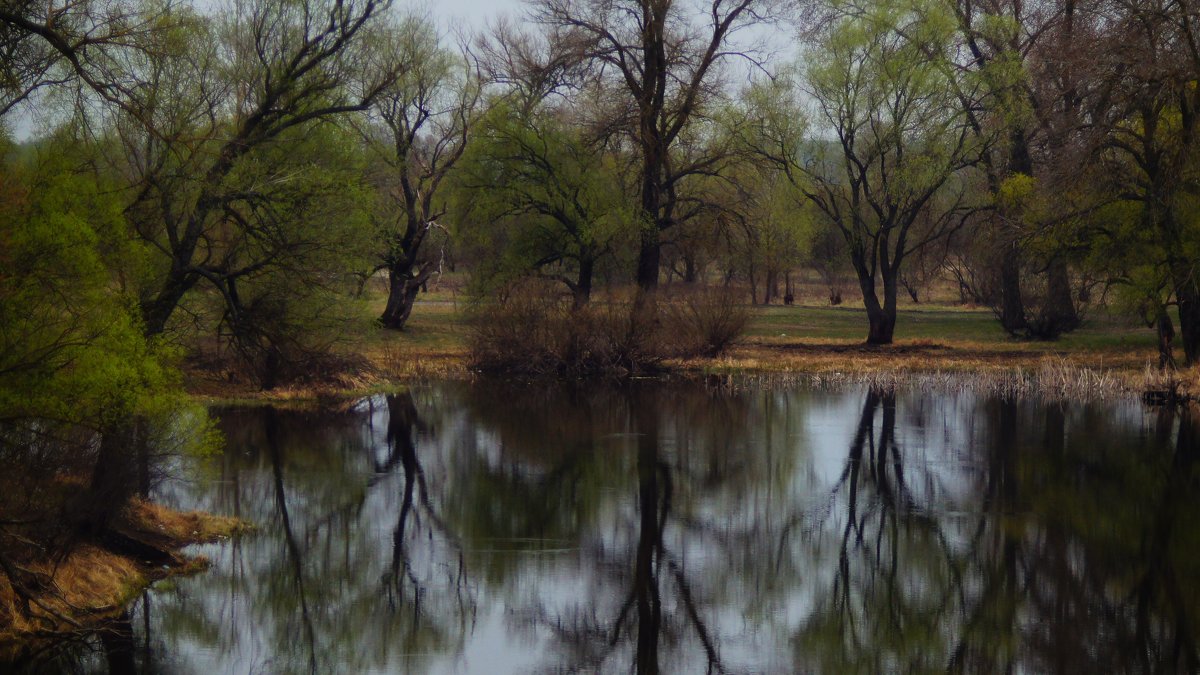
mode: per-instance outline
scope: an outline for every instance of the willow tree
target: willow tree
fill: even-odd
[[[675,151],[692,120],[701,115],[707,103],[717,94],[714,77],[722,62],[738,53],[730,44],[730,35],[761,18],[759,11],[771,4],[763,0],[708,0],[692,11],[688,5],[670,0],[535,0],[531,17],[552,34],[554,51],[594,65],[591,69],[619,102],[611,126],[622,126],[638,157],[641,231],[635,281],[643,292],[654,290],[658,284],[663,232],[676,224],[679,184],[689,176],[707,172],[715,158],[708,156],[685,159]]]
[[[443,185],[465,149],[481,96],[481,83],[465,56],[441,45],[437,30],[427,19],[411,15],[381,29],[373,48],[387,54],[395,54],[404,68],[398,77],[382,88],[370,108],[363,133],[379,167],[372,176],[382,198],[376,210],[375,230],[382,241],[380,267],[389,274],[389,298],[379,321],[386,328],[402,330],[410,316],[417,294],[439,267],[442,251],[433,251],[428,243],[446,209]],[[374,68],[367,63],[368,78]]]
[[[123,65],[144,84],[121,107],[121,114],[114,123],[121,141],[112,161],[127,181],[130,197],[126,211],[141,237],[158,255],[152,278],[147,279],[139,302],[146,334],[161,334],[185,297],[199,286],[211,287],[224,301],[228,312],[240,314],[235,290],[238,280],[319,244],[311,240],[296,241],[275,196],[287,192],[295,167],[279,166],[280,147],[313,132],[321,122],[366,109],[382,88],[393,80],[398,65],[377,68],[370,79],[351,77],[365,57],[362,39],[388,5],[387,0],[302,0],[283,4],[266,0],[237,0],[219,15],[200,14],[178,7],[170,17],[173,28],[161,48]]]
[[[126,105],[143,83],[122,68],[123,61],[131,55],[160,49],[159,38],[169,20],[169,12],[164,6],[130,0],[5,0],[0,6],[0,117],[44,87],[52,87],[61,92],[67,89],[64,85],[79,85],[81,89],[99,96],[109,104]]]
[[[832,19],[810,51],[800,87],[812,102],[812,113],[806,125],[796,90],[785,77],[755,86],[747,96],[747,117],[737,123],[738,131],[756,153],[773,161],[843,236],[869,318],[868,344],[890,344],[893,339],[902,266],[911,255],[948,237],[963,225],[970,185],[966,170],[976,163],[986,140],[974,134],[956,93],[975,84],[959,78],[953,66],[957,48],[952,14],[941,4],[920,0],[877,3],[838,3],[831,8]]]
[[[1085,101],[1100,136],[1096,141],[1100,161],[1114,196],[1135,207],[1138,214],[1124,233],[1114,231],[1118,249],[1145,251],[1167,290],[1165,301],[1177,305],[1181,340],[1189,364],[1200,364],[1200,221],[1195,197],[1200,180],[1196,159],[1200,144],[1200,48],[1196,37],[1200,32],[1200,9],[1195,2],[1114,2],[1105,6],[1100,55],[1103,77]]]
[[[1085,187],[1096,182],[1083,156],[1086,144],[1080,142],[1091,122],[1082,106],[1094,81],[1099,18],[1093,0],[1052,0],[1032,4],[1019,0],[955,0],[954,7],[965,55],[957,64],[982,80],[981,99],[964,92],[963,103],[978,134],[1000,134],[980,166],[995,208],[969,251],[1002,327],[1012,335],[1050,340],[1078,327],[1081,319],[1075,301],[1068,262],[1079,251],[1078,232],[1088,212],[1094,209],[1099,192]],[[1011,179],[1044,195],[1051,208],[1025,209],[1005,199]]]
[[[543,105],[528,111],[521,106],[501,101],[488,112],[469,150],[458,179],[463,220],[477,223],[475,239],[481,250],[481,271],[493,281],[502,283],[516,276],[534,274],[562,282],[571,292],[575,308],[583,307],[591,297],[597,265],[614,252],[621,241],[627,240],[637,215],[628,206],[619,173],[620,167],[612,153],[589,141],[581,128],[571,122],[570,110]]]

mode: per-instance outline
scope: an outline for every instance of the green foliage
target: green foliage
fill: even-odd
[[[587,141],[581,128],[568,119],[565,111],[550,109],[527,112],[502,99],[489,109],[468,147],[456,178],[456,220],[464,226],[463,238],[466,244],[482,252],[476,279],[482,288],[494,288],[528,273],[545,269],[577,270],[582,265],[590,265],[611,254],[622,239],[633,238],[638,220],[635,201],[624,193],[617,158]]]
[[[43,165],[6,167],[0,175],[0,298],[0,419],[48,418],[65,422],[99,424],[144,408],[152,394],[164,386],[171,377],[142,338],[133,317],[128,297],[120,293],[104,249],[123,239],[119,205],[88,175],[66,171],[61,162],[50,161]]]
[[[964,117],[955,94],[960,86],[949,67],[955,25],[947,8],[935,3],[886,2],[844,6],[843,14],[823,40],[823,50],[813,53],[805,76],[816,98],[821,125],[830,128],[838,139],[848,140],[855,159],[867,165],[874,179],[884,184],[880,199],[901,204],[944,182],[948,171],[956,169],[961,159],[961,149],[956,142]],[[819,155],[824,145],[811,150]]]
[[[368,267],[377,247],[370,224],[371,190],[363,181],[363,158],[356,139],[347,131],[328,124],[284,137],[287,142],[271,146],[245,159],[228,179],[244,197],[228,209],[225,216],[240,223],[221,244],[222,268],[228,275],[223,287],[223,328],[228,332],[233,347],[263,381],[310,369],[341,336],[355,314],[345,299],[355,285],[354,272]]]

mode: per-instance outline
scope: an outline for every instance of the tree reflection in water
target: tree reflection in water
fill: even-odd
[[[385,395],[388,417],[386,440],[390,451],[387,459],[375,466],[376,480],[393,472],[398,463],[402,468],[404,481],[402,502],[392,537],[392,550],[389,571],[383,578],[384,591],[391,611],[401,611],[406,604],[410,606],[412,615],[411,627],[414,632],[427,620],[422,611],[422,601],[432,580],[421,576],[409,554],[410,540],[416,540],[417,546],[428,546],[435,534],[441,537],[456,566],[451,584],[457,604],[457,614],[463,622],[474,621],[474,602],[467,579],[463,553],[456,537],[438,515],[431,499],[427,479],[418,456],[414,433],[429,431],[419,417],[412,395],[406,393]],[[427,541],[420,540],[421,528],[429,528]],[[413,529],[409,529],[409,520],[414,520]]]
[[[163,496],[184,506],[240,515],[260,524],[259,533],[208,551],[215,565],[204,575],[166,585],[132,607],[133,642],[104,639],[117,667],[132,648],[138,667],[170,671],[653,672],[1181,672],[1199,669],[1195,610],[1200,603],[1200,532],[1196,461],[1200,432],[1195,411],[1146,411],[1134,404],[1086,406],[885,391],[718,390],[687,384],[639,383],[628,387],[536,388],[482,382],[436,385],[320,413],[248,408],[220,413],[228,451]]]

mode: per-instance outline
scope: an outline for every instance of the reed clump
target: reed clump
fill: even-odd
[[[946,394],[969,393],[1002,397],[1055,401],[1090,402],[1139,398],[1146,391],[1147,381],[1114,369],[1102,369],[1074,364],[1062,358],[1046,357],[1035,368],[1019,367],[970,372],[955,370],[917,370],[901,369],[862,371],[784,372],[733,373],[721,375],[709,375],[704,379],[712,386],[727,388],[769,388],[802,386],[830,389],[865,387],[880,391],[899,391]]]

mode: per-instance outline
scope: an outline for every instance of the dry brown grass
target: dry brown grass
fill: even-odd
[[[166,537],[168,544],[175,548],[190,544],[215,541],[248,531],[249,525],[245,522],[236,518],[216,515],[195,511],[185,512],[177,511],[140,499],[134,499],[126,510],[126,516],[131,524],[137,531]]]
[[[759,354],[752,348],[719,360],[678,363],[677,367],[701,376],[715,386],[740,388],[806,385],[816,387],[866,386],[885,390],[904,389],[948,393],[966,391],[1014,397],[1061,401],[1086,401],[1141,398],[1158,403],[1193,400],[1200,396],[1200,369],[1163,372],[1145,365],[1140,370],[1128,362],[1089,358],[1085,355],[1054,355],[1002,352],[986,354],[925,345],[909,345],[883,352],[872,348],[854,349],[844,345],[831,345],[825,349],[814,348],[782,358],[771,353]]]
[[[436,379],[461,379],[471,376],[465,345],[461,342],[407,342],[405,334],[388,331],[385,339],[364,340],[353,347],[357,352],[352,359],[346,359],[346,368],[317,380],[293,382],[265,391],[246,378],[228,378],[228,371],[198,367],[185,369],[186,388],[191,395],[201,400],[288,403],[300,404],[322,402],[397,388],[406,383]]]
[[[384,376],[386,380],[394,382],[435,379],[458,379],[470,376],[467,353],[464,345],[441,345],[411,344],[396,340],[371,345],[364,349],[363,354]]]
[[[120,526],[124,533],[170,554],[175,563],[166,567],[149,565],[91,543],[76,545],[64,555],[34,560],[20,564],[9,562],[27,589],[36,589],[26,600],[14,589],[8,574],[0,574],[0,660],[12,659],[39,640],[58,639],[114,618],[134,596],[152,581],[169,576],[194,573],[207,567],[207,559],[182,555],[179,549],[190,544],[213,541],[246,531],[248,526],[238,519],[193,512],[180,512],[135,499],[124,512]]]
[[[876,373],[912,374],[933,372],[996,375],[1017,371],[1038,371],[1046,360],[1062,359],[1070,366],[1114,374],[1132,390],[1144,385],[1148,389],[1169,389],[1173,377],[1183,392],[1200,393],[1195,369],[1164,377],[1146,368],[1149,361],[1157,358],[1152,334],[1104,315],[1097,315],[1087,328],[1056,342],[1017,341],[1004,335],[989,312],[968,311],[960,306],[925,306],[905,308],[895,346],[872,348],[862,344],[866,323],[859,310],[822,307],[752,307],[748,336],[717,358],[669,359],[664,365],[673,370],[694,374],[765,374],[864,377]],[[223,381],[219,374],[188,372],[188,390],[202,398],[307,405],[317,402],[326,405],[333,399],[397,389],[412,381],[471,378],[468,343],[471,328],[463,305],[447,301],[420,302],[405,332],[381,330],[372,323],[382,303],[382,295],[371,302],[361,327],[349,331],[352,340],[342,347],[370,366],[365,371],[342,374],[332,382],[293,385],[266,392]]]
[[[832,339],[795,341],[757,339],[740,345],[721,358],[683,361],[677,365],[691,369],[794,373],[828,373],[835,372],[862,373],[902,371],[933,371],[982,372],[1010,370],[1017,368],[1035,369],[1048,359],[1059,359],[1075,366],[1101,370],[1142,372],[1146,365],[1146,355],[1138,352],[1109,350],[1061,351],[1041,347],[1036,343],[990,343],[960,341],[945,343],[925,339],[900,341],[888,346],[870,346],[863,343]]]
[[[912,380],[973,376],[990,383],[1042,375],[1043,391],[1054,381],[1058,389],[1120,391],[1122,395],[1139,395],[1146,392],[1172,392],[1184,398],[1200,396],[1200,368],[1164,372],[1151,367],[1147,350],[1097,348],[1066,350],[1044,343],[1021,342],[902,340],[891,346],[873,347],[841,339],[785,339],[762,337],[746,340],[714,358],[669,359],[664,365],[670,370],[693,375],[718,374],[789,380],[801,375],[818,383],[838,381],[863,381],[877,377]],[[468,351],[464,344],[442,341],[436,344],[411,343],[400,338],[363,345],[361,355],[371,364],[373,376],[358,379],[348,376],[337,384],[288,386],[267,392],[246,389],[190,387],[194,393],[216,398],[300,404],[398,388],[407,383],[437,379],[462,379],[472,377]]]
[[[47,637],[76,630],[116,615],[130,598],[149,581],[144,569],[135,561],[91,545],[78,546],[61,561],[41,561],[22,566],[20,571],[42,581],[43,592],[30,599],[28,613],[5,575],[0,576],[0,658],[13,655],[13,651],[32,638]]]

